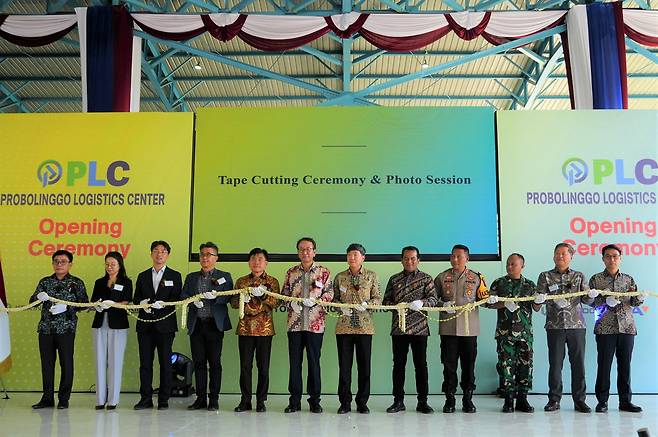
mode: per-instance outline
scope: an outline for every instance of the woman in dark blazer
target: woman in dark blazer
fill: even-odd
[[[124,310],[110,307],[111,303],[127,304],[132,300],[133,288],[132,282],[127,276],[122,255],[117,252],[108,252],[105,258],[105,275],[95,281],[91,301],[97,303],[95,308],[97,312],[92,323],[94,345],[96,361],[96,410],[104,409],[106,404],[109,411],[115,409],[119,401],[123,364],[129,326],[127,312]]]

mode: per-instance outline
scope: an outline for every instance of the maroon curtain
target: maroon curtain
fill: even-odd
[[[360,34],[369,42],[378,48],[392,52],[404,52],[418,49],[434,42],[448,34],[451,30],[449,26],[445,26],[436,30],[423,34],[407,37],[388,37],[362,29],[360,30]]]
[[[471,29],[467,29],[461,26],[452,18],[450,14],[446,14],[445,17],[447,20],[451,29],[462,39],[467,40],[471,40],[476,38],[482,34],[486,28],[491,17],[491,12],[486,12],[481,22],[475,27]]]
[[[338,37],[343,38],[349,38],[360,30],[370,14],[365,13],[360,15],[354,23],[349,26],[345,30],[341,30],[336,26],[331,17],[325,17],[325,20],[331,31],[335,33]]]
[[[624,30],[626,35],[634,41],[640,44],[654,47],[658,47],[658,37],[652,37],[638,32],[634,30],[627,25],[624,24]]]
[[[246,33],[244,31],[240,31],[238,35],[241,39],[249,45],[260,50],[267,51],[283,51],[297,48],[316,40],[330,31],[328,26],[317,31],[301,37],[281,40],[275,40],[257,37]]]
[[[157,30],[146,25],[142,23],[138,20],[134,18],[134,22],[136,22],[143,31],[157,38],[176,41],[184,41],[202,34],[202,33],[206,32],[206,26],[201,26],[200,28],[185,32],[176,33],[172,32],[166,32]]]
[[[202,15],[202,20],[206,28],[213,37],[224,42],[231,40],[240,32],[247,18],[247,15],[241,14],[235,22],[226,26],[219,26],[211,20],[210,15]]]
[[[114,75],[113,110],[119,112],[130,112],[131,93],[132,61],[133,31],[133,22],[132,17],[125,7],[113,7],[113,14],[114,26],[115,28],[113,77]]]
[[[60,39],[70,32],[78,24],[74,24],[69,27],[59,32],[49,35],[38,37],[22,37],[10,34],[4,31],[0,30],[0,37],[18,46],[31,47],[36,47],[50,44]],[[8,14],[0,14],[0,26],[2,25],[8,16]]]

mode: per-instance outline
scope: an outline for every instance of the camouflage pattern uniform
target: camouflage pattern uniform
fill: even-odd
[[[503,382],[502,387],[504,394],[509,395],[519,394],[526,395],[532,386],[533,348],[532,317],[532,301],[518,302],[519,307],[514,313],[504,307],[497,310],[497,325],[495,335],[497,343],[498,362],[496,366],[499,374]],[[504,276],[494,281],[490,288],[490,294],[502,297],[525,297],[535,295],[536,286],[534,282],[522,276],[519,280]]]

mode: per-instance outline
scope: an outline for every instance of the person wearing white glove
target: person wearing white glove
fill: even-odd
[[[592,299],[587,295],[579,297],[561,298],[547,301],[545,306],[546,316],[545,328],[547,335],[548,357],[549,364],[548,381],[549,390],[547,403],[543,409],[549,412],[559,410],[562,393],[562,369],[567,347],[570,359],[571,375],[571,390],[575,411],[582,413],[589,413],[592,409],[586,404],[585,370],[585,348],[586,326],[583,311],[583,303],[588,304]],[[576,250],[570,244],[562,242],[555,245],[553,257],[554,268],[540,274],[537,283],[537,293],[552,296],[588,291],[589,288],[582,273],[569,267]]]
[[[464,393],[462,400],[462,411],[468,413],[476,413],[476,408],[473,402],[473,394],[475,387],[475,362],[477,354],[477,337],[480,332],[479,307],[475,307],[472,311],[464,311],[455,318],[453,310],[440,312],[439,332],[441,340],[440,346],[444,377],[443,390],[446,396],[446,400],[443,409],[444,413],[455,413],[455,394],[458,384],[457,369],[460,364],[462,371],[460,385]],[[454,306],[461,306],[478,302],[483,300],[488,301],[489,295],[485,280],[482,274],[468,268],[467,264],[469,260],[469,248],[461,243],[452,247],[450,259],[451,268],[439,273],[434,281],[439,299],[444,302],[454,302]]]
[[[167,261],[171,251],[171,247],[166,241],[156,240],[151,243],[151,251],[152,267],[139,273],[135,285],[133,300],[134,304],[159,303],[148,310],[140,309],[136,326],[140,365],[140,400],[133,408],[137,410],[154,408],[152,397],[153,361],[157,350],[158,358],[160,365],[160,379],[157,406],[159,410],[166,410],[169,406],[168,402],[172,388],[171,367],[172,346],[175,334],[178,329],[175,313],[177,307],[160,305],[165,302],[173,302],[181,300],[182,279],[181,274],[167,265]],[[161,310],[155,307],[162,306]]]
[[[604,294],[595,297],[591,305],[596,308],[597,319],[595,321],[594,331],[597,347],[597,374],[595,386],[595,392],[598,402],[595,411],[602,413],[607,412],[610,386],[610,376],[613,360],[616,356],[617,362],[617,384],[619,399],[619,410],[630,412],[641,412],[643,408],[632,403],[632,392],[630,384],[631,372],[631,360],[634,342],[634,336],[638,333],[634,318],[634,307],[642,305],[643,299],[639,296],[622,296],[618,297]],[[605,267],[603,271],[592,276],[589,281],[590,288],[619,293],[629,293],[636,292],[638,288],[633,277],[620,271],[622,256],[621,248],[615,245],[607,245],[602,248],[602,259]]]
[[[308,400],[310,411],[314,413],[321,413],[320,397],[321,383],[320,355],[325,327],[326,313],[325,307],[316,303],[333,301],[334,292],[331,283],[331,275],[328,269],[315,263],[316,244],[312,237],[304,237],[298,240],[296,247],[300,263],[290,268],[286,273],[281,294],[292,297],[304,299],[300,312],[295,311],[291,304],[288,314],[288,343],[290,363],[289,384],[290,397],[288,406],[283,410],[287,413],[293,413],[301,410],[301,401],[303,389],[302,382],[302,365],[303,357],[305,350],[307,356],[308,380],[307,391],[309,395]]]
[[[423,307],[423,303],[422,300],[418,299],[408,303],[408,308],[413,311],[417,311],[421,309]]]
[[[51,301],[56,299],[68,302],[87,303],[88,299],[84,282],[80,279],[70,274],[73,263],[73,254],[65,250],[58,250],[51,256],[52,262],[53,274],[40,280],[35,291],[30,298],[30,302],[41,301],[41,315],[37,330],[41,362],[43,391],[40,401],[33,405],[33,409],[49,408],[54,406],[55,363],[57,357],[60,363],[61,373],[58,396],[58,408],[63,409],[68,408],[73,383],[74,365],[73,355],[75,334],[77,327],[77,312],[83,309]]]
[[[367,405],[370,393],[371,357],[372,337],[375,331],[372,315],[368,309],[368,305],[379,305],[381,301],[380,284],[377,274],[363,266],[366,256],[366,249],[360,243],[352,243],[347,247],[346,252],[347,269],[337,274],[333,281],[334,301],[356,305],[351,311],[338,319],[336,326],[336,338],[339,368],[338,395],[340,405],[337,414],[346,414],[352,410],[352,370],[353,358],[355,354],[358,374],[358,385],[355,399],[357,413],[366,414],[370,411]]]
[[[498,361],[496,367],[498,371],[500,384],[499,390],[506,399],[501,412],[508,413],[516,411],[530,413],[534,411],[534,407],[528,403],[527,394],[532,387],[533,349],[533,337],[532,320],[533,302],[527,301],[520,302],[510,301],[495,302],[492,307],[497,309],[497,320],[495,338],[497,343]],[[498,296],[508,298],[523,298],[535,295],[536,287],[535,283],[522,275],[525,262],[523,255],[516,253],[511,253],[506,260],[506,267],[507,275],[496,279],[490,286],[490,301],[498,300]],[[535,302],[543,303],[543,299],[535,297]],[[516,397],[516,407],[514,401]]]
[[[434,411],[427,401],[428,390],[427,349],[427,342],[429,334],[428,320],[424,312],[407,310],[405,315],[407,328],[403,331],[399,328],[398,311],[391,311],[392,315],[391,333],[393,356],[393,370],[392,374],[393,392],[393,404],[387,408],[387,413],[397,413],[406,409],[404,402],[404,384],[408,351],[411,347],[416,378],[417,400],[416,411],[428,415]],[[390,305],[409,304],[420,299],[425,307],[433,307],[438,305],[438,299],[432,277],[419,269],[420,255],[418,248],[410,245],[401,250],[403,271],[390,277],[384,294],[383,305]]]
[[[212,242],[204,242],[199,247],[199,258],[200,270],[189,273],[185,278],[180,298],[185,299],[192,296],[201,296],[202,300],[195,302],[189,307],[186,323],[195,370],[196,400],[187,407],[191,410],[206,409],[211,412],[219,409],[218,401],[222,374],[221,357],[224,333],[232,328],[227,306],[232,296],[217,296],[214,292],[226,291],[234,289],[231,274],[216,268],[220,257],[218,246]]]
[[[450,308],[450,309],[445,310],[446,314],[456,314],[456,310],[451,307],[454,307],[456,305],[455,301],[446,301],[441,303],[444,308]]]

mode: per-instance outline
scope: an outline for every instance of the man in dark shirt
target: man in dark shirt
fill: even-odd
[[[30,299],[30,303],[38,300],[42,301],[41,316],[38,326],[39,344],[42,372],[43,394],[41,400],[32,406],[33,410],[54,406],[54,386],[56,353],[59,355],[61,374],[58,396],[58,409],[67,409],[73,384],[74,368],[74,343],[77,324],[77,314],[78,308],[52,302],[51,297],[66,301],[84,303],[88,302],[85,285],[81,279],[69,274],[73,264],[73,254],[65,250],[58,250],[52,256],[53,275],[42,278],[39,282],[34,293]]]

